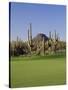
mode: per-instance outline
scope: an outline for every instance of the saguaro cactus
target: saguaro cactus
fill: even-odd
[[[57,40],[57,34],[55,29],[55,40],[54,44],[55,48],[54,51],[56,54],[56,50]]]
[[[30,45],[32,45],[32,24],[30,22]]]
[[[29,44],[29,28],[28,30],[28,46]]]
[[[49,33],[49,39],[51,39],[51,30]]]
[[[57,36],[56,33],[56,29],[55,31],[55,42],[56,40]]]
[[[28,44],[30,48],[30,53],[32,49],[32,24],[30,23],[28,31]]]
[[[43,55],[45,55],[45,40],[43,36]]]

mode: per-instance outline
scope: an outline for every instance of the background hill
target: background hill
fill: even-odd
[[[33,39],[34,42],[39,42],[43,40],[43,37],[46,42],[49,38],[45,35],[46,34],[41,33],[37,34]]]

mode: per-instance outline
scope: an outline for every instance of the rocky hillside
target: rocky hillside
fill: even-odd
[[[45,34],[41,33],[37,34],[33,39],[33,40],[35,43],[38,42],[42,41],[44,37],[45,42],[46,40],[47,42],[48,38]]]

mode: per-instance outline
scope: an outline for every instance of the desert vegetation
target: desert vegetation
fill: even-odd
[[[32,37],[32,26],[30,23],[30,28],[28,30],[28,41],[26,41],[20,40],[18,36],[17,35],[17,39],[15,42],[14,40],[10,42],[10,56],[14,56],[27,55],[45,55],[52,54],[61,53],[65,52],[66,48],[66,42],[61,40],[56,31],[56,29],[53,36],[51,31],[50,33],[49,31],[49,37],[42,33],[38,33],[35,37]]]

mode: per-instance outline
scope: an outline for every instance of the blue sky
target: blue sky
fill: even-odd
[[[59,33],[60,39],[65,40],[66,40],[66,6],[60,5],[56,5],[40,4],[32,4],[28,3],[30,4],[26,3],[16,3],[12,2],[11,5],[11,32],[10,30],[11,36],[11,40],[16,40],[17,36],[23,40],[27,40],[27,32],[29,25],[29,23],[32,23],[32,31],[33,37],[37,35],[39,33],[43,33],[47,35],[48,37],[49,31],[52,31],[54,34],[54,30],[55,30]]]

